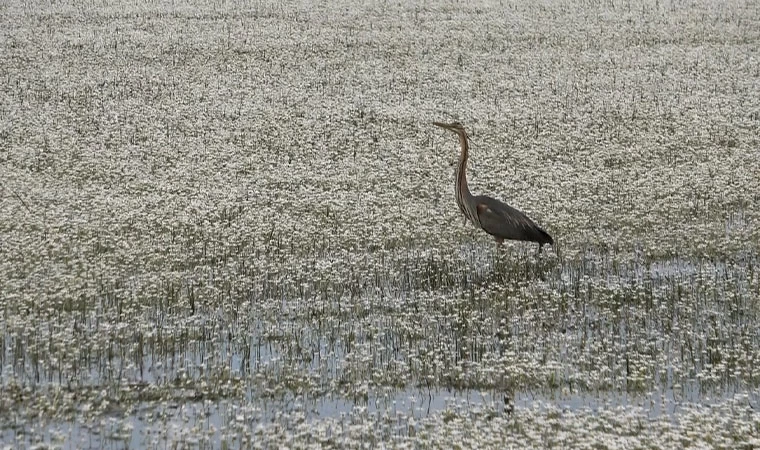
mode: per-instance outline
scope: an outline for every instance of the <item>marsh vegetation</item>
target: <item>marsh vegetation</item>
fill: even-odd
[[[105,2],[10,2],[0,5],[2,27],[0,81],[0,448],[227,448],[333,446],[468,447],[749,448],[760,446],[760,215],[760,8],[753,1],[611,1],[349,2]],[[511,242],[498,251],[490,237],[463,223],[453,195],[453,161],[458,151],[454,138],[431,125],[432,120],[463,121],[473,135],[469,176],[472,192],[492,195],[531,214],[558,242],[539,259],[532,245]]]

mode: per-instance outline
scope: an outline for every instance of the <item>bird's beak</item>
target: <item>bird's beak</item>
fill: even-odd
[[[433,122],[433,125],[449,130],[452,130],[452,128],[450,124],[439,122]]]

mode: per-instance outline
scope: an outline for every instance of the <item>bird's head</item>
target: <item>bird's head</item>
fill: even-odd
[[[448,123],[438,122],[433,122],[433,124],[439,127],[452,131],[456,133],[464,133],[466,136],[466,132],[463,125],[461,123],[457,122]]]

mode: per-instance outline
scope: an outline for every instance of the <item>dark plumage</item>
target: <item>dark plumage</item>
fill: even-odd
[[[554,245],[554,241],[548,233],[536,224],[522,212],[500,201],[488,196],[473,196],[469,190],[466,178],[466,167],[469,149],[467,133],[462,125],[456,122],[450,124],[434,122],[435,125],[457,133],[461,147],[461,152],[457,169],[455,191],[457,204],[466,218],[476,226],[493,235],[497,242],[501,243],[505,240],[515,240],[535,242],[539,244],[539,254],[544,244]]]
[[[548,233],[537,225],[522,212],[491,197],[481,195],[474,197],[481,227],[485,231],[493,236],[498,240],[516,240],[537,242],[541,245],[546,244],[553,245],[553,239]]]

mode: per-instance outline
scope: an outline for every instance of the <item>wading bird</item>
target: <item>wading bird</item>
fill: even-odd
[[[457,122],[450,123],[432,122],[437,126],[452,131],[458,135],[461,147],[461,151],[455,175],[455,189],[456,201],[465,218],[494,237],[499,245],[505,240],[513,240],[537,242],[539,255],[544,244],[553,245],[553,240],[551,236],[536,224],[522,212],[502,202],[491,197],[482,195],[473,196],[468,187],[466,176],[466,168],[469,150],[468,136],[462,124]]]

